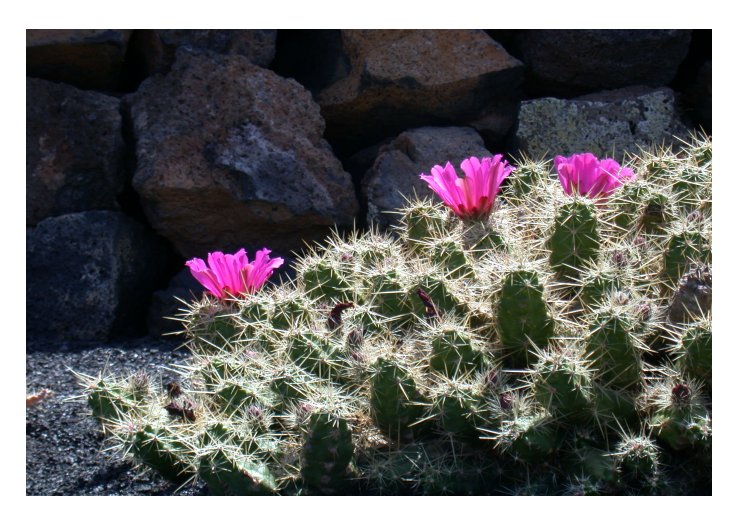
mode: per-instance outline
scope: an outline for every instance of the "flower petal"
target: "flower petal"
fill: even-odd
[[[244,280],[249,291],[254,291],[262,287],[273,273],[273,270],[281,266],[285,261],[281,258],[270,259],[268,255],[271,253],[271,250],[265,248],[257,252],[253,261],[245,273]]]
[[[222,299],[224,295],[222,288],[218,282],[217,278],[207,266],[203,260],[199,258],[194,258],[184,263],[190,269],[192,276],[209,291],[217,297]]]
[[[568,195],[572,195],[572,166],[568,158],[561,156],[556,156],[554,160],[554,164],[558,174],[564,192]]]
[[[428,183],[429,187],[462,219],[479,219],[491,213],[501,182],[513,171],[514,167],[508,167],[507,162],[502,160],[502,155],[498,154],[491,158],[482,158],[472,157],[465,159],[461,162],[461,168],[465,176],[460,179],[449,161],[444,167],[436,165],[431,171],[431,176],[421,174],[421,179]]]

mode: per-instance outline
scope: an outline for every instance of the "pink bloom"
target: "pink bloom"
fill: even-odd
[[[430,176],[424,174],[420,176],[441,199],[449,207],[462,219],[479,219],[488,216],[493,207],[495,198],[502,182],[515,168],[502,159],[502,155],[497,154],[492,158],[481,158],[471,157],[462,161],[461,168],[465,174],[465,178],[458,177],[451,163],[447,162],[444,168],[437,164],[432,168]]]
[[[575,193],[593,198],[608,196],[626,181],[635,179],[635,173],[629,168],[623,168],[613,159],[599,160],[591,153],[574,154],[568,158],[561,156],[556,156],[554,162],[561,183],[566,194],[571,195]]]
[[[272,274],[274,269],[280,267],[285,261],[281,258],[270,259],[268,255],[271,251],[265,248],[257,252],[253,261],[249,262],[246,252],[243,248],[234,254],[224,254],[220,252],[209,253],[207,265],[201,258],[194,258],[186,262],[193,276],[209,291],[220,299],[249,292],[253,292],[260,288]]]

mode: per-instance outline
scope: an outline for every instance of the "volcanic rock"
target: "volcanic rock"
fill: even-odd
[[[522,102],[516,139],[521,150],[534,158],[540,158],[584,152],[591,152],[598,156],[621,158],[624,151],[637,152],[639,147],[647,147],[650,143],[675,142],[673,135],[685,137],[688,133],[678,116],[674,92],[667,88],[654,89],[641,87],[608,91],[571,100],[544,98]]]
[[[27,333],[36,336],[56,338],[63,340],[103,340],[122,334],[129,334],[143,326],[147,302],[162,272],[165,253],[161,241],[142,225],[118,212],[108,211],[89,211],[45,219],[34,228],[27,229],[26,242],[26,313]]]
[[[336,55],[349,57],[350,74],[319,91],[316,98],[326,119],[328,140],[341,151],[354,151],[410,128],[426,125],[466,123],[479,117],[483,109],[496,100],[509,98],[515,93],[522,78],[523,66],[484,32],[471,30],[342,30],[343,52]]]
[[[95,209],[118,209],[116,197],[123,189],[124,177],[121,167],[123,152],[123,141],[118,99],[90,91],[83,91],[68,85],[30,78],[26,80],[26,224],[33,225],[47,217]]]
[[[674,78],[689,49],[691,30],[652,30],[628,29],[580,30],[527,30],[516,33],[516,45],[526,66],[526,86],[532,93],[568,97],[589,92],[620,88],[634,85],[661,86],[669,84]]]
[[[323,238],[335,224],[351,225],[358,206],[351,180],[322,137],[324,122],[310,94],[295,81],[282,78],[240,56],[193,52],[180,48],[171,71],[165,75],[156,75],[144,81],[137,92],[127,97],[136,142],[137,168],[133,182],[150,222],[159,233],[171,241],[182,255],[201,257],[209,251],[237,249],[245,245],[263,245],[281,252],[301,247],[303,242]]]

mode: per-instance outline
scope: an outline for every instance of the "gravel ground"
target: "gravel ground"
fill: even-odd
[[[141,472],[104,450],[103,436],[83,399],[68,400],[81,393],[69,368],[79,372],[94,375],[105,368],[118,373],[139,370],[144,370],[154,375],[160,372],[165,380],[170,374],[160,368],[186,359],[188,351],[179,347],[180,341],[146,338],[106,344],[63,343],[44,341],[27,341],[26,364],[26,393],[35,393],[46,387],[54,393],[52,397],[26,410],[26,495],[197,495],[207,493],[203,486],[187,487],[182,490],[151,472]]]

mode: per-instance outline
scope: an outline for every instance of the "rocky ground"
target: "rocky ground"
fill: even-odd
[[[180,347],[180,341],[146,338],[108,344],[62,343],[51,341],[28,341],[26,357],[26,393],[35,393],[44,388],[53,391],[53,396],[39,404],[26,410],[26,495],[197,495],[206,493],[202,485],[180,489],[149,472],[140,472],[105,450],[104,438],[97,424],[91,416],[84,399],[73,398],[81,394],[71,370],[94,375],[106,368],[115,372],[142,370],[167,378],[167,371],[161,367],[183,360],[189,351]]]

